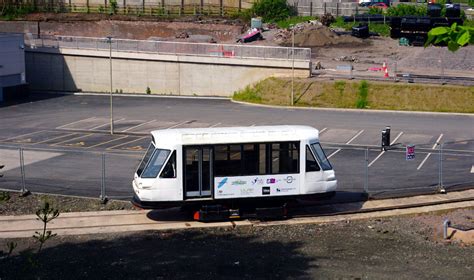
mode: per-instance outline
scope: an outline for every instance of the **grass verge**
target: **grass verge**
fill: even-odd
[[[469,113],[474,113],[474,87],[439,85],[424,85],[380,82],[352,81],[323,81],[311,79],[295,79],[294,85],[295,99],[295,106],[303,106],[329,108],[357,108],[391,110],[412,111],[448,112]],[[261,81],[253,86],[248,86],[244,90],[234,93],[233,100],[273,105],[290,105],[291,79],[287,78],[277,78],[273,77]]]

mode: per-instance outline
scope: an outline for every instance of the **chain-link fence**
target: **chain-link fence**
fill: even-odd
[[[33,35],[29,34],[25,37],[25,44],[33,48],[66,48],[92,50],[107,50],[127,52],[154,53],[163,54],[205,56],[210,57],[243,58],[276,59],[282,59],[286,60],[291,59],[307,61],[311,59],[311,49],[307,48],[298,48],[263,46],[251,46],[235,44],[217,44],[197,43],[175,42],[144,40],[112,39],[110,41],[106,38],[77,37],[73,36],[42,36],[39,38]]]
[[[325,145],[325,149],[335,170],[338,181],[338,190],[349,192],[364,192],[373,198],[380,198],[433,193],[440,191],[455,190],[474,187],[474,173],[472,169],[474,165],[474,151],[472,150],[473,140],[450,142],[440,144],[418,144],[408,145],[414,149],[407,152],[407,146],[401,145],[392,146],[385,151],[378,147],[360,147]]]
[[[250,0],[153,0],[59,0],[20,0],[7,4],[11,7],[15,7],[19,9],[41,12],[70,13],[88,13],[117,14],[143,16],[159,16],[163,17],[181,15],[231,15],[239,12],[252,6],[254,1]]]
[[[4,147],[0,147],[0,160],[4,166],[2,172],[4,177],[0,179],[0,189],[20,190],[22,193],[29,192],[80,196],[119,199],[130,199],[132,195],[131,183],[135,169],[141,159],[141,155],[136,153],[128,154],[103,153],[52,149],[40,149]]]
[[[415,150],[406,151],[407,146],[395,145],[384,151],[377,147],[323,144],[326,153],[335,170],[338,181],[338,191],[348,193],[364,193],[373,198],[379,198],[428,194],[443,190],[450,191],[474,187],[474,162],[473,139],[439,144],[414,144]],[[5,189],[57,194],[120,199],[130,199],[133,194],[131,183],[135,169],[141,158],[141,153],[121,154],[49,149],[17,148],[3,145],[0,149],[0,165],[6,165],[2,171],[4,176],[0,180],[0,188]]]

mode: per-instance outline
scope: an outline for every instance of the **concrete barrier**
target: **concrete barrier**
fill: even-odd
[[[145,93],[148,86],[153,94],[216,96],[230,96],[236,91],[265,78],[273,76],[292,76],[293,61],[289,59],[272,59],[212,57],[205,57],[184,55],[123,52],[112,51],[112,63],[113,91],[120,91],[130,93]],[[31,90],[54,91],[70,91],[109,92],[110,88],[109,51],[103,50],[90,50],[59,48],[28,48],[26,52],[26,71]],[[294,77],[309,77],[311,61],[301,61],[294,60]]]

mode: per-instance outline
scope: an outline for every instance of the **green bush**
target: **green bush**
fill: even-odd
[[[366,108],[368,104],[367,98],[368,96],[368,82],[364,80],[363,79],[360,83],[358,91],[358,98],[356,102],[356,107],[360,109]]]
[[[255,2],[249,12],[254,16],[258,16],[262,17],[264,22],[275,22],[286,19],[291,16],[295,16],[296,12],[294,8],[289,6],[285,0],[259,0]]]
[[[257,103],[261,103],[262,101],[261,95],[259,94],[255,88],[248,86],[246,86],[245,89],[242,90],[238,92],[234,92],[233,99],[236,100],[250,102]]]
[[[110,15],[114,15],[117,14],[118,6],[117,0],[110,0],[110,4],[109,11]]]
[[[340,95],[343,95],[344,89],[345,89],[346,83],[345,81],[336,81],[334,84],[334,89],[339,92]]]
[[[374,7],[370,7],[368,13],[368,14],[373,15],[379,15],[384,14],[384,12],[382,8]]]
[[[386,14],[389,16],[426,16],[427,14],[427,6],[425,5],[414,5],[400,4],[396,6],[389,7]]]
[[[0,10],[0,18],[7,20],[12,20],[16,18],[36,11],[35,7],[34,6],[30,4],[26,4],[19,7],[18,6],[10,5],[5,4],[4,10]]]

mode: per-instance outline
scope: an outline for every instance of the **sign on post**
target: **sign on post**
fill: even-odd
[[[406,161],[415,159],[415,145],[407,145],[406,148]]]

